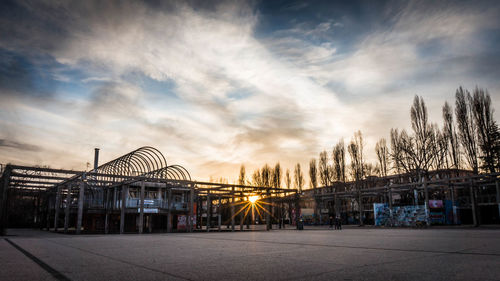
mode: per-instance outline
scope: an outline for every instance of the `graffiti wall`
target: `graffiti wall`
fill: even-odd
[[[411,206],[403,206],[393,207],[392,210],[386,204],[376,203],[374,205],[374,215],[375,225],[380,226],[415,226],[419,222],[424,223],[428,220],[428,216],[423,205]]]

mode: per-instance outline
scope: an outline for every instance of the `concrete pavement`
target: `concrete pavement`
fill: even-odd
[[[244,232],[154,234],[98,235],[66,235],[30,230],[9,230],[9,235],[0,240],[0,280],[109,280],[412,280],[500,280],[500,229],[386,229],[353,227],[339,231],[323,229],[312,231],[281,230]]]

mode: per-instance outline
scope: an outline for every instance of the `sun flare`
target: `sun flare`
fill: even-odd
[[[259,198],[259,196],[255,195],[256,196],[251,196],[248,198],[249,202],[251,202],[253,205]]]

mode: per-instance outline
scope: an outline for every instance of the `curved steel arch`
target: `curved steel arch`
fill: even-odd
[[[161,152],[155,148],[147,146],[145,146],[110,161],[96,168],[98,173],[111,173],[116,175],[131,176],[138,176],[142,175],[145,176],[154,175],[154,172],[167,167],[167,161]]]
[[[187,169],[179,165],[174,165],[168,166],[166,159],[160,151],[155,148],[148,146],[144,146],[108,162],[96,168],[98,173],[118,175],[129,176],[140,176],[152,178],[156,178],[191,181],[191,177]]]

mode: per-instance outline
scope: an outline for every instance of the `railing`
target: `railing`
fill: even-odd
[[[144,199],[144,208],[155,208],[168,209],[168,201],[161,199]],[[85,200],[86,206],[93,208],[104,208],[104,204],[103,200],[97,199],[88,199]],[[127,198],[126,201],[126,208],[140,208],[140,199],[136,198]],[[177,202],[172,202],[172,210],[186,211],[188,210],[187,203]],[[122,204],[122,200],[116,200],[115,205],[110,207],[114,209],[121,209]]]

